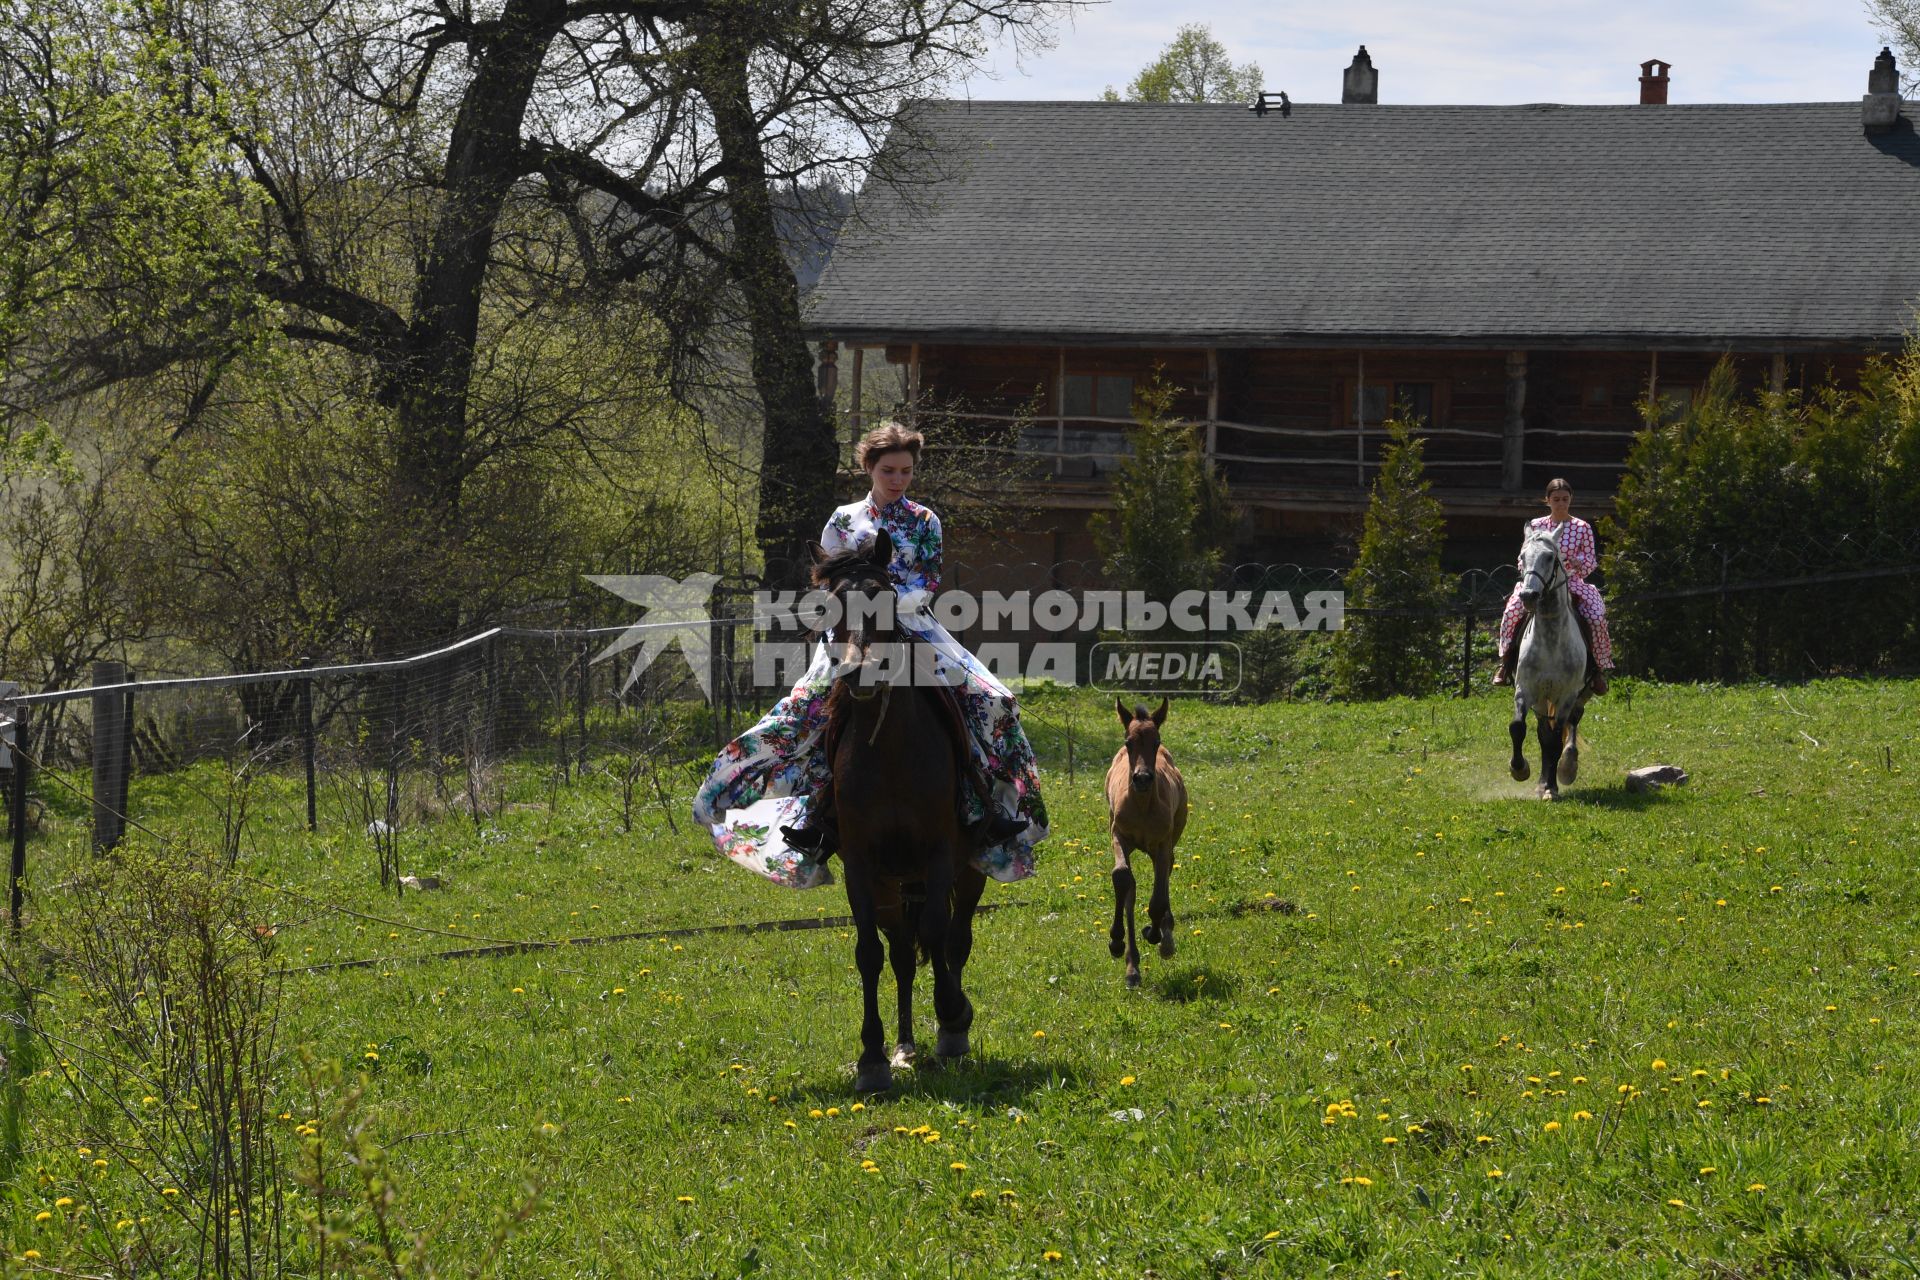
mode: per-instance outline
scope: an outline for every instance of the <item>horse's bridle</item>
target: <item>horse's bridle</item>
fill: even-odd
[[[1564,558],[1560,552],[1556,537],[1554,545],[1554,567],[1549,573],[1541,591],[1541,597],[1544,598],[1553,592],[1558,582],[1564,581],[1570,585],[1571,578],[1566,569]],[[1528,609],[1529,613],[1537,612],[1538,602]]]

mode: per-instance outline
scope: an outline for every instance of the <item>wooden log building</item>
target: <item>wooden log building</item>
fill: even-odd
[[[924,103],[912,120],[950,160],[950,175],[907,202],[885,187],[862,201],[810,301],[809,330],[820,346],[823,391],[850,378],[856,407],[883,383],[901,415],[936,400],[985,423],[1023,422],[1016,447],[1034,459],[1026,553],[1040,560],[1091,557],[1084,515],[1103,506],[1136,391],[1156,368],[1180,389],[1175,412],[1204,425],[1206,445],[1246,514],[1240,558],[1287,559],[1363,511],[1391,404],[1406,403],[1426,426],[1428,465],[1454,540],[1506,547],[1550,475],[1568,475],[1588,516],[1608,509],[1645,401],[1678,413],[1722,355],[1733,355],[1745,386],[1781,390],[1855,381],[1866,358],[1902,345],[1920,297],[1920,147],[1891,54],[1883,49],[1858,103],[1666,105],[1667,64],[1643,65],[1640,102],[1615,106],[1380,106],[1376,75],[1362,48],[1339,104],[1183,105],[993,101]]]

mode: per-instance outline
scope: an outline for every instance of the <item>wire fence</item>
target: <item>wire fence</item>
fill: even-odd
[[[682,645],[636,673],[617,648],[654,627],[687,636],[687,622],[575,628],[492,627],[429,651],[384,661],[321,663],[237,674],[148,677],[119,663],[97,663],[88,687],[26,691],[0,684],[0,767],[9,770],[10,918],[21,916],[28,836],[57,798],[34,784],[35,770],[55,770],[88,797],[81,813],[95,849],[112,848],[158,788],[133,781],[175,778],[204,760],[281,776],[290,784],[274,791],[287,812],[251,815],[291,830],[347,823],[374,844],[382,886],[402,881],[397,833],[424,820],[463,816],[479,827],[506,804],[504,770],[509,761],[534,766],[557,788],[590,775],[609,787],[626,828],[648,808],[678,824],[688,777],[790,687],[804,665],[804,641],[775,662],[766,616],[735,594]],[[1920,586],[1920,550],[1897,538],[1857,538],[1819,546],[1745,545],[1708,558],[1717,580],[1613,595],[1608,606],[1616,617],[1698,605],[1734,617],[1741,599],[1776,601],[1785,595]],[[1346,615],[1432,619],[1457,657],[1455,692],[1489,688],[1498,619],[1518,578],[1511,564],[1449,574],[1442,602],[1412,607],[1346,602]],[[1242,564],[1225,571],[1216,590],[1253,597],[1280,591],[1297,598],[1353,587],[1348,570],[1303,564]],[[1098,584],[1097,564],[1068,561],[949,566],[951,581],[1010,584]],[[1215,693],[1251,701],[1326,688],[1294,653],[1278,664],[1251,654],[1240,689]],[[1079,748],[1068,702],[1060,724],[1044,704],[1025,711],[1043,766],[1072,772]],[[1033,646],[1064,639],[1029,625],[1027,630],[993,638],[1017,658]],[[1658,582],[1662,567],[1649,556],[1623,576]],[[1103,633],[1082,627],[1067,638],[1082,655]],[[1362,582],[1367,598],[1393,598],[1396,581]],[[972,649],[988,638],[983,625],[958,637]],[[1769,576],[1746,576],[1757,565],[1776,570]],[[220,797],[200,797],[219,814]]]

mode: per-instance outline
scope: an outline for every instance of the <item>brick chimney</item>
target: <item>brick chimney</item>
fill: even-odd
[[[1875,61],[1869,76],[1868,92],[1862,99],[1863,130],[1867,135],[1883,134],[1891,131],[1899,120],[1901,103],[1897,64],[1890,48],[1883,47]]]
[[[1671,64],[1657,59],[1641,63],[1640,90],[1639,104],[1644,105],[1666,105],[1668,101],[1669,73]]]
[[[1378,105],[1378,75],[1363,44],[1344,74],[1342,104]]]

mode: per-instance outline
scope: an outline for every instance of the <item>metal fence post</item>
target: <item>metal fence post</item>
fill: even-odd
[[[300,727],[306,791],[306,816],[307,828],[310,833],[317,831],[316,747],[312,700],[312,676],[301,680],[299,701],[301,722]],[[314,664],[311,657],[305,657],[300,664],[304,669]]]
[[[27,798],[31,767],[29,756],[29,706],[19,704],[14,713],[10,814],[12,842],[9,879],[10,893],[10,927],[16,935],[20,932],[23,904],[23,885],[26,866]]]
[[[1473,614],[1470,609],[1463,612],[1463,640],[1460,697],[1467,698],[1471,696],[1471,678],[1473,627]]]
[[[125,720],[119,693],[99,693],[92,696],[92,811],[93,829],[92,846],[95,853],[107,852],[117,845],[123,833],[120,808],[124,777],[124,755],[121,740],[124,736]],[[95,686],[109,686],[125,682],[124,664],[111,661],[93,663],[92,681]]]

